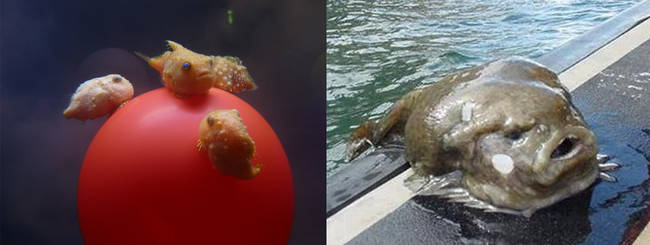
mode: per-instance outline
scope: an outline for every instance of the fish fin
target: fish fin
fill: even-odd
[[[224,60],[225,59],[233,63],[234,64],[239,65],[243,65],[243,63],[238,57],[230,56],[224,56]]]
[[[174,91],[173,94],[176,98],[187,98],[191,96],[192,95],[181,94]]]
[[[207,152],[207,150],[205,146],[203,144],[200,139],[199,139],[196,146],[198,151],[202,153]]]
[[[614,176],[605,172],[610,172],[616,170],[621,167],[621,165],[617,163],[608,161],[612,159],[612,156],[606,155],[607,154],[598,153],[596,157],[596,161],[600,172],[598,178],[604,181],[611,182],[617,182],[617,178]]]
[[[606,162],[604,163],[599,163],[598,166],[600,171],[602,172],[606,172],[615,170],[621,167],[621,165],[617,163],[613,162]]]
[[[443,195],[446,193],[450,193],[453,191],[448,191],[445,189],[453,189],[457,192],[461,190],[458,189],[463,189],[461,184],[462,174],[460,171],[454,171],[440,176],[428,175],[420,175],[416,173],[406,178],[404,182],[405,186],[412,191],[418,195],[429,196],[438,196]]]
[[[521,211],[497,207],[475,197],[462,186],[462,172],[458,171],[454,171],[440,176],[427,175],[429,176],[421,176],[417,174],[414,174],[406,178],[404,182],[405,186],[416,193],[416,195],[425,196],[434,196],[445,199],[449,202],[460,203],[467,207],[478,209],[480,209],[486,212],[496,212],[517,215],[521,215],[529,218],[536,210],[532,209]]]
[[[129,102],[131,100],[127,100],[123,102],[118,106],[118,109],[121,108]]]
[[[600,172],[598,178],[604,181],[611,182],[617,182],[617,178],[609,174],[604,172]]]
[[[138,52],[134,52],[135,54],[136,55],[146,61],[148,64],[159,72],[162,72],[164,62],[169,53],[169,51],[168,51],[157,57],[152,58]]]
[[[377,123],[373,121],[368,121],[361,124],[350,136],[350,138],[346,146],[346,160],[350,161],[356,158],[368,149],[375,146],[372,140],[372,135],[375,130]]]
[[[600,163],[604,163],[611,159],[611,156],[605,154],[599,153],[597,153],[596,158],[597,162]]]
[[[251,81],[251,85],[252,84],[250,88],[250,89],[247,90],[252,91],[259,89],[258,88],[258,87],[255,83]]]
[[[258,163],[254,164],[251,164],[252,170],[252,175],[254,176],[258,175],[261,170],[262,164]]]
[[[169,47],[174,51],[176,51],[181,49],[185,49],[182,45],[173,41],[169,40],[166,41]]]
[[[73,114],[74,114],[70,106],[64,110],[63,114],[66,119],[68,119],[72,118]]]
[[[151,58],[139,52],[135,51],[134,50],[134,54],[139,57],[143,59],[144,60],[149,63],[151,62]]]
[[[216,70],[223,69],[231,70],[230,76],[226,76],[220,77],[213,83],[213,87],[233,93],[237,93],[245,91],[256,90],[257,86],[254,81],[247,69],[238,58],[229,56],[209,56],[214,61],[220,61],[215,63],[217,63],[219,67],[215,67]]]
[[[237,69],[236,70],[233,74],[231,84],[232,82],[231,92],[236,93],[253,90],[257,89],[257,85],[254,82],[247,69],[244,67],[240,65],[236,65]]]

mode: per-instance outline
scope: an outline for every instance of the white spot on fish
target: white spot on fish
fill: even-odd
[[[473,104],[469,103],[465,103],[462,108],[462,121],[466,122],[471,120],[472,114]]]
[[[494,168],[498,171],[503,174],[508,174],[512,171],[514,167],[512,158],[510,156],[503,154],[496,154],[492,156],[491,160]]]

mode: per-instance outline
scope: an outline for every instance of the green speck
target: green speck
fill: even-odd
[[[233,22],[232,14],[233,12],[232,10],[228,10],[227,12],[228,16],[228,24],[232,24]]]

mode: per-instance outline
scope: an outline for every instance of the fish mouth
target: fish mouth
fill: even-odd
[[[550,157],[552,161],[560,161],[569,159],[579,154],[585,147],[576,136],[572,135],[567,136],[569,137],[564,138],[558,146],[552,152]]]
[[[209,77],[210,76],[210,72],[208,71],[202,71],[204,72],[200,72],[197,76],[196,78],[199,79],[204,79]]]
[[[538,174],[537,180],[540,184],[548,186],[552,185],[558,182],[562,176],[572,171],[576,171],[583,165],[589,165],[589,163],[598,151],[595,141],[595,136],[591,131],[584,127],[580,126],[570,126],[560,132],[556,132],[547,142],[543,144],[542,148],[538,153],[534,169]],[[587,168],[590,166],[582,166]]]

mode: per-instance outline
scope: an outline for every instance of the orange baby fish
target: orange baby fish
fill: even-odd
[[[260,171],[260,165],[251,165],[251,159],[255,153],[255,145],[248,133],[245,126],[242,121],[237,110],[233,109],[231,110],[216,110],[206,115],[199,125],[199,141],[197,145],[200,152],[207,153],[214,168],[224,174],[232,176],[241,179],[253,179]]]
[[[85,82],[80,85],[72,96],[70,104],[63,113],[66,118],[75,118],[83,121],[100,117],[115,111],[119,106],[133,97],[134,91],[132,84],[125,78],[118,74],[112,74],[92,79]]]
[[[167,51],[157,57],[151,58],[136,52],[136,54],[145,60],[155,69],[161,73],[164,85],[174,92],[175,95],[182,97],[198,94],[206,94],[212,86],[233,93],[256,89],[256,86],[246,68],[238,58],[234,57],[208,56],[196,53],[173,41],[167,41],[168,44],[172,51]]]

